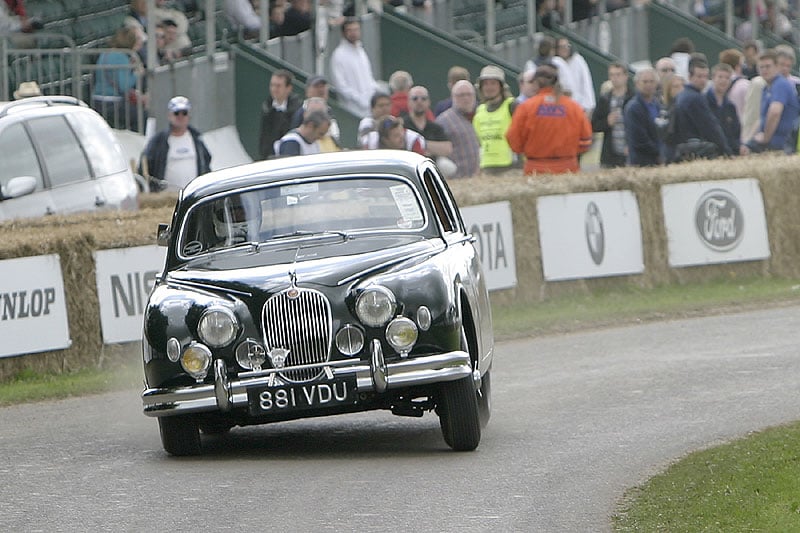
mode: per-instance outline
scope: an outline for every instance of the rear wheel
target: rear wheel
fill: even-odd
[[[180,456],[198,455],[201,451],[201,447],[200,436],[197,422],[191,417],[185,416],[169,416],[158,418],[161,438],[163,448],[171,455]]]

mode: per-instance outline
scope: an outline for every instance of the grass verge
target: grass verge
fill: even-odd
[[[641,486],[628,492],[619,512],[614,516],[615,531],[659,532],[667,531],[800,531],[800,422],[763,431],[732,443],[693,453]]]
[[[799,280],[767,279],[760,278],[751,280],[719,281],[688,285],[670,285],[651,289],[631,288],[595,291],[591,294],[571,295],[535,304],[503,306],[493,306],[493,315],[495,335],[499,339],[504,339],[630,324],[659,320],[728,313],[755,308],[796,303],[800,302],[800,284]]]
[[[108,369],[85,369],[78,371],[55,375],[24,371],[15,376],[12,380],[0,383],[0,407],[21,403],[57,399],[131,388],[141,387],[142,381],[141,361],[137,358],[124,363],[119,363]]]

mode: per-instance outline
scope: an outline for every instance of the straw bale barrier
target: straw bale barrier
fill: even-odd
[[[450,186],[460,205],[464,206],[506,201],[511,203],[516,257],[517,287],[491,293],[493,301],[502,305],[516,301],[535,302],[567,293],[590,292],[599,288],[635,286],[645,288],[666,284],[679,284],[723,278],[775,277],[800,278],[800,226],[794,217],[800,212],[799,157],[762,155],[727,161],[701,161],[665,167],[637,169],[626,168],[557,176],[525,176],[519,171],[511,171],[502,176],[487,176],[450,182]],[[65,350],[0,359],[0,380],[7,379],[24,369],[46,372],[64,372],[87,367],[101,367],[138,351],[138,342],[125,346],[103,346],[92,253],[97,250],[154,244],[157,223],[170,221],[176,196],[162,193],[142,196],[139,212],[110,212],[39,219],[0,224],[4,238],[0,243],[0,259],[51,254],[59,254],[61,262],[72,346]],[[641,219],[645,270],[643,274],[545,283],[543,277],[536,208],[536,197],[547,195],[631,189],[637,198]],[[760,183],[766,211],[771,257],[767,260],[670,269],[668,262],[667,238],[664,225],[660,189],[665,183],[756,177]]]

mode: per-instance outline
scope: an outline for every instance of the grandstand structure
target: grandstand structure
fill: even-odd
[[[174,94],[187,94],[204,112],[195,117],[197,127],[208,130],[236,124],[247,148],[253,144],[255,112],[266,95],[269,75],[277,68],[287,68],[296,75],[295,90],[302,95],[305,79],[314,74],[327,74],[327,55],[341,39],[337,30],[330,31],[325,46],[319,46],[312,32],[260,41],[243,41],[230,28],[222,12],[222,0],[197,0],[198,11],[189,15],[193,53],[184,60],[147,69],[146,88],[150,95],[149,114],[164,126],[166,102]],[[427,86],[433,99],[446,97],[445,73],[452,64],[464,65],[476,73],[482,65],[492,63],[502,66],[511,80],[532,56],[543,29],[535,17],[535,0],[433,0],[429,10],[406,6],[396,9],[387,7],[383,14],[367,13],[361,17],[364,44],[371,58],[376,76],[386,80],[394,69],[411,70],[416,82]],[[38,17],[45,23],[42,32],[0,38],[0,58],[5,66],[0,73],[0,100],[7,100],[22,81],[37,81],[45,94],[69,94],[88,102],[98,55],[107,49],[109,38],[122,24],[129,9],[129,0],[26,0],[28,15]],[[689,0],[654,1],[605,13],[601,0],[601,15],[556,27],[545,32],[570,38],[577,50],[587,58],[596,86],[605,79],[608,62],[618,60],[633,63],[664,55],[675,38],[688,36],[712,59],[721,49],[738,46],[729,29],[706,25],[688,13]],[[359,120],[336,106],[335,87],[331,101],[341,125]],[[777,37],[764,33],[760,36],[768,47],[781,42]]]

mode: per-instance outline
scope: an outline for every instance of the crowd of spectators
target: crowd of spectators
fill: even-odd
[[[654,61],[654,66],[637,69],[631,83],[628,66],[617,62],[608,67],[608,77],[597,95],[586,61],[567,39],[542,38],[533,58],[526,63],[517,80],[519,90],[512,92],[503,69],[495,65],[484,65],[473,84],[466,69],[455,65],[446,72],[450,96],[432,107],[428,88],[414,83],[411,71],[399,70],[390,75],[387,92],[378,87],[362,45],[357,21],[346,21],[342,26],[345,37],[340,44],[347,60],[330,62],[334,86],[342,103],[362,118],[358,131],[358,146],[367,150],[384,147],[417,151],[435,159],[448,178],[462,178],[480,174],[499,174],[517,167],[530,174],[580,171],[582,156],[602,134],[601,167],[652,166],[700,158],[734,157],[762,151],[796,152],[800,79],[790,75],[795,59],[793,48],[785,46],[761,52],[749,41],[741,48],[724,50],[713,64],[689,39],[677,39],[667,55]]]
[[[525,62],[513,92],[503,68],[485,64],[473,82],[469,70],[454,65],[445,73],[449,96],[433,105],[428,88],[414,83],[411,71],[397,70],[385,84],[374,77],[371,62],[362,43],[360,20],[342,16],[348,11],[341,0],[324,0],[318,4],[326,9],[326,22],[339,27],[343,37],[330,55],[331,81],[318,75],[307,80],[304,101],[292,94],[293,75],[284,69],[273,73],[261,111],[260,158],[340,150],[343,144],[337,122],[328,103],[330,88],[335,88],[338,103],[361,119],[356,146],[366,149],[388,147],[417,151],[435,159],[448,177],[460,178],[521,168],[530,174],[573,172],[581,169],[581,157],[593,143],[593,134],[603,138],[599,164],[604,167],[660,165],[698,158],[732,157],[766,151],[797,152],[800,78],[791,76],[796,54],[790,45],[760,52],[756,41],[746,41],[741,49],[724,50],[713,62],[688,39],[677,39],[666,55],[653,61],[653,67],[638,68],[631,81],[627,65],[611,63],[607,78],[596,95],[587,62],[567,38],[542,37],[531,60]],[[128,16],[110,43],[119,50],[100,55],[97,69],[91,103],[113,126],[137,129],[136,103],[148,104],[141,63],[132,56],[146,57],[146,46],[156,45],[160,62],[174,61],[191,49],[183,3],[157,0],[154,12],[156,35],[148,40],[147,1],[131,0]],[[270,0],[276,35],[289,35],[310,29],[313,24],[310,0]],[[224,0],[227,15],[247,13],[250,17],[239,18],[242,31],[257,31],[255,7],[261,2]],[[30,23],[19,0],[0,2],[6,20],[13,16],[23,30]],[[540,2],[541,12],[557,19],[559,5],[551,0]],[[576,4],[578,17],[593,14],[597,4]],[[770,14],[770,0],[764,3],[766,17]],[[606,2],[606,8],[624,5]]]

